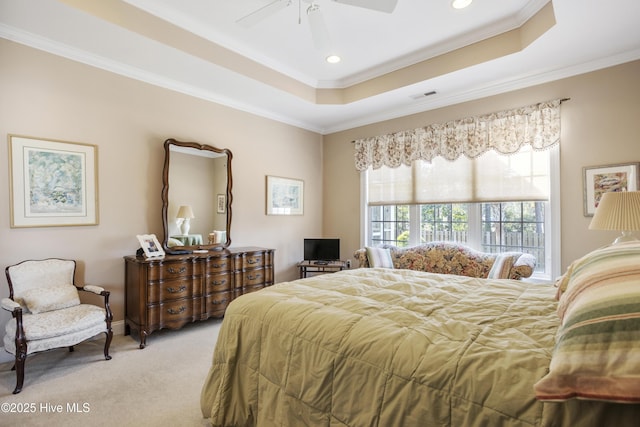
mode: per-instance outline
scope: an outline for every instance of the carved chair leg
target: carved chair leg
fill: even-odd
[[[15,352],[15,363],[12,369],[16,371],[16,386],[12,394],[18,394],[22,389],[24,381],[25,365],[26,360],[27,356],[27,345],[26,340],[23,333],[21,333],[23,327],[20,327],[16,336],[15,343],[16,347]]]
[[[111,360],[112,358],[113,357],[109,355],[109,349],[111,341],[112,341],[113,333],[111,329],[109,329],[106,333],[105,331],[106,337],[104,349],[104,355],[106,360]]]
[[[25,361],[26,357],[24,358],[20,358],[16,356],[15,368],[16,372],[16,386],[12,394],[19,394],[22,389],[24,381],[24,375]]]
[[[22,389],[24,382],[25,364],[27,355],[26,352],[26,343],[22,346],[16,347],[15,363],[12,369],[16,371],[16,386],[12,394],[18,394]]]

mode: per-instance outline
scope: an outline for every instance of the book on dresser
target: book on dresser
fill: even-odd
[[[201,253],[178,255],[167,255],[163,258],[146,258],[138,256],[125,256],[125,335],[129,335],[132,329],[138,331],[141,349],[145,347],[147,337],[153,332],[164,328],[179,329],[188,323],[213,318],[223,317],[227,306],[234,299],[246,293],[256,291],[273,284],[274,276],[274,250],[260,247],[239,247]]]

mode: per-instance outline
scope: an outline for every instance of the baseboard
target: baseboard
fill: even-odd
[[[124,335],[125,325],[124,319],[120,321],[112,322],[112,330],[114,335]],[[14,355],[5,351],[4,346],[0,348],[0,363],[4,363],[13,362],[15,359]],[[100,339],[104,337],[101,335],[97,335],[90,339]]]

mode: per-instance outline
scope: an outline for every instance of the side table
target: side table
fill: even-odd
[[[329,261],[326,264],[323,262],[305,260],[298,263],[297,266],[299,269],[300,278],[306,278],[308,273],[331,273],[343,270],[347,268],[347,263],[341,260]]]

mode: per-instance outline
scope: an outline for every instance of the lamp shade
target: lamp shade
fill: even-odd
[[[193,218],[195,217],[192,209],[190,205],[183,205],[179,207],[179,209],[176,218],[183,218],[188,219]]]
[[[640,191],[632,192],[610,192],[604,193],[598,206],[595,211],[594,216],[589,226],[589,229],[596,230],[621,230],[623,235],[613,243],[620,243],[624,241],[636,239],[632,235],[632,231],[640,230]]]

